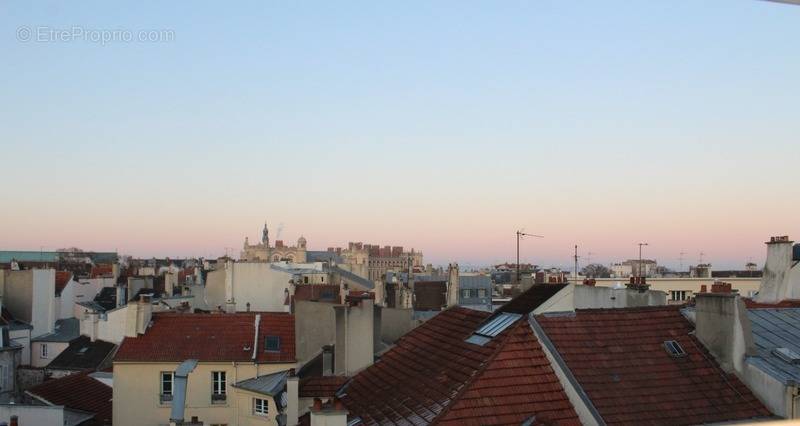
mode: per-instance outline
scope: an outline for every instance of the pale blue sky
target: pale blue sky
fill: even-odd
[[[4,160],[0,172],[7,201],[0,217],[0,247],[25,249],[71,245],[149,255],[219,254],[227,247],[239,247],[244,234],[255,238],[263,218],[285,225],[287,240],[304,234],[316,248],[358,240],[418,246],[435,262],[487,263],[513,256],[513,231],[520,226],[549,236],[528,251],[534,262],[567,264],[573,242],[597,253],[599,262],[631,256],[633,242],[648,239],[653,255],[670,264],[680,250],[706,253],[718,265],[737,266],[764,253],[762,243],[770,234],[787,233],[800,240],[797,160],[800,156],[798,104],[800,86],[800,7],[751,0],[529,1],[494,2],[252,2],[240,4],[156,2],[2,2],[0,17],[0,142]],[[23,26],[30,29],[173,30],[176,40],[163,43],[19,42],[16,32]]]

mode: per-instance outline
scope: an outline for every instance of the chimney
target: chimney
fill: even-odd
[[[295,375],[293,370],[290,370],[290,375],[287,379],[286,386],[286,395],[287,399],[286,414],[286,426],[292,426],[297,425],[299,414],[299,378]]]
[[[87,314],[88,318],[89,326],[89,333],[88,338],[89,336],[91,343],[97,340],[98,329],[99,315],[96,311],[92,311]]]
[[[150,323],[152,316],[152,295],[148,294],[141,294],[138,303],[138,308],[136,320],[136,332],[139,334],[144,334],[149,323]]]
[[[334,398],[330,406],[323,406],[320,399],[315,399],[310,414],[311,426],[319,426],[346,425],[348,412],[341,401],[337,398]]]
[[[225,308],[225,312],[231,314],[236,312],[236,304],[234,300],[233,299],[229,299],[226,303]]]
[[[116,288],[116,307],[118,308],[125,305],[126,303],[126,298],[125,294],[126,286],[122,285],[117,285]]]
[[[732,370],[743,372],[744,356],[752,356],[757,354],[753,341],[751,326],[744,303],[736,293],[715,293],[698,293],[695,300],[696,306],[696,336],[716,358],[722,367],[728,372]]]
[[[367,298],[356,300],[353,305],[334,306],[336,323],[334,366],[335,375],[351,375],[367,367],[373,363],[374,351],[374,301]]]
[[[794,268],[798,264],[793,259],[793,243],[788,236],[771,237],[767,244],[767,258],[764,267],[761,283],[756,301],[762,303],[776,303],[788,299],[800,299],[800,268]]]
[[[715,282],[712,284],[711,291],[713,293],[732,293],[732,286],[730,283],[720,282]]]
[[[13,415],[10,417],[10,421],[9,426],[18,426],[19,424],[17,415]]]
[[[448,307],[457,306],[459,303],[459,294],[460,290],[459,279],[459,268],[457,263],[451,263],[448,267],[447,294],[447,298],[446,303]]]
[[[707,286],[706,284],[702,284],[700,289],[700,293],[706,293],[707,291]]]
[[[333,376],[333,347],[330,345],[326,345],[322,347],[322,376]]]

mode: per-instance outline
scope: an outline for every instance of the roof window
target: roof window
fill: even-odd
[[[518,320],[523,315],[514,313],[502,312],[491,317],[485,322],[465,341],[482,346],[483,346],[505,330],[512,324]]]
[[[683,357],[687,355],[683,348],[677,341],[673,340],[665,341],[663,342],[666,351],[673,357]]]
[[[772,350],[772,354],[776,356],[785,362],[792,364],[800,364],[800,354],[788,348],[783,347],[779,347]]]

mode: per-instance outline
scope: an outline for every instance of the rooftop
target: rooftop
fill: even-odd
[[[70,342],[80,336],[80,321],[75,318],[69,318],[67,319],[61,319],[56,321],[53,332],[38,336],[31,339],[32,342]]]
[[[84,373],[70,375],[60,378],[46,381],[29,389],[26,393],[49,404],[64,406],[68,408],[96,414],[93,420],[89,425],[97,425],[110,424],[112,419],[112,388]]]
[[[274,397],[284,391],[286,384],[286,380],[289,376],[289,371],[287,370],[252,378],[241,381],[234,384],[234,387]]]
[[[115,357],[114,362],[181,362],[187,359],[197,359],[202,362],[228,362],[233,361],[267,363],[282,363],[295,362],[294,316],[286,313],[266,312],[241,312],[233,314],[195,314],[157,313],[153,314],[152,323],[144,335],[124,339]],[[279,338],[279,351],[266,350],[267,336]],[[255,333],[255,318],[260,315],[258,330],[257,348],[253,348]]]
[[[493,316],[489,313],[455,306],[440,313],[404,336],[374,364],[356,375],[342,386],[338,393],[352,415],[360,417],[366,424],[427,424],[435,422],[445,424],[519,424],[536,416],[537,423],[558,424],[579,424],[578,419],[529,325],[521,316],[481,346],[466,341]],[[541,295],[551,293],[551,286],[533,286],[525,295],[530,310],[536,307],[532,300],[547,300]],[[521,311],[523,304],[517,304]]]
[[[691,334],[694,326],[680,313],[679,306],[617,309],[579,310],[572,314],[543,314],[535,318],[600,415],[607,424],[620,424],[683,425],[734,421],[768,417],[770,413],[734,375],[723,372],[705,348]],[[667,349],[665,343],[675,341],[685,354],[672,355]]]
[[[67,348],[48,364],[47,369],[77,370],[81,371],[86,370],[96,370],[102,368],[111,355],[116,348],[116,345],[110,342],[98,340],[91,342],[89,337],[85,336],[81,336],[71,342]]]
[[[800,359],[793,363],[788,361],[776,351],[780,348],[785,348],[789,353],[800,354],[800,308],[785,308],[781,309],[748,309],[748,316],[750,320],[753,334],[753,339],[758,351],[758,357],[748,357],[747,362],[753,364],[787,385],[800,386]]]

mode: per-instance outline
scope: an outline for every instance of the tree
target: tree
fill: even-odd
[[[589,264],[581,270],[582,275],[587,277],[600,278],[610,278],[611,274],[610,269],[600,264]]]

